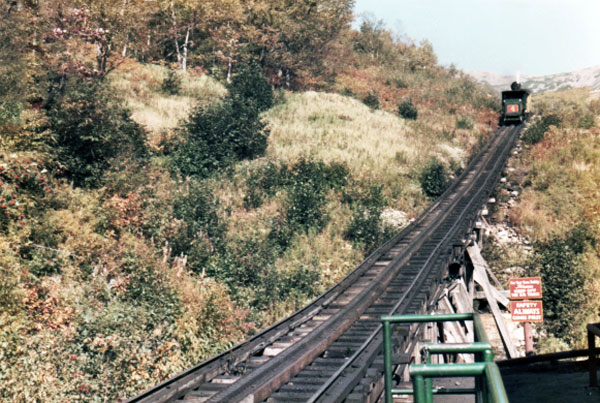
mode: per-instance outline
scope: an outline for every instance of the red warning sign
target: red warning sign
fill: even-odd
[[[510,299],[520,300],[525,299],[542,299],[541,277],[530,277],[528,278],[516,278],[510,279],[509,285],[510,287]]]
[[[543,322],[543,312],[542,301],[511,301],[511,318],[513,321],[526,322]]]

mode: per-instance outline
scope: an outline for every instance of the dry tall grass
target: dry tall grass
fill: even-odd
[[[132,63],[125,64],[111,74],[111,84],[125,100],[132,113],[132,118],[146,128],[149,133],[148,143],[152,146],[156,146],[173,129],[184,119],[188,116],[194,106],[213,102],[226,94],[226,89],[215,80],[205,75],[179,71],[176,73],[181,79],[181,87],[178,95],[169,95],[161,92],[161,85],[170,69],[162,66]]]
[[[354,177],[360,180],[383,184],[395,207],[406,211],[422,206],[425,202],[417,180],[421,168],[430,159],[434,157],[443,161],[449,166],[462,166],[466,161],[468,149],[459,136],[443,136],[438,133],[449,130],[443,119],[438,120],[436,127],[426,121],[408,122],[396,115],[382,110],[373,110],[356,99],[335,94],[307,92],[286,95],[285,102],[264,113],[270,129],[269,146],[267,151],[270,158],[287,162],[294,161],[304,157],[330,162],[336,161],[346,163]],[[470,131],[464,131],[464,137],[474,137]]]

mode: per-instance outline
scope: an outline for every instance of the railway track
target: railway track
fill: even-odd
[[[243,343],[133,398],[127,402],[164,402],[168,401],[205,402],[354,402],[377,401],[382,389],[382,336],[380,320],[381,315],[425,312],[437,297],[455,246],[465,247],[478,212],[494,187],[521,128],[514,126],[500,128],[493,138],[473,160],[453,185],[414,222],[383,245],[338,284],[299,311]],[[415,344],[417,327],[399,327],[395,335],[396,355],[408,359]]]

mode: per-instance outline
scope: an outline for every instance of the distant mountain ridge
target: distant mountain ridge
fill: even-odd
[[[528,89],[535,93],[554,91],[587,86],[592,91],[600,91],[600,66],[596,66],[570,72],[549,75],[535,76],[521,75],[520,79],[524,88]],[[478,81],[487,83],[496,89],[500,91],[508,89],[510,85],[517,78],[513,75],[501,75],[496,73],[479,71],[467,71],[466,73],[470,75]]]

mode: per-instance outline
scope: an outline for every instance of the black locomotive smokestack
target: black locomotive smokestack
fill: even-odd
[[[521,83],[520,83],[516,81],[511,84],[511,90],[516,91],[521,89]]]

